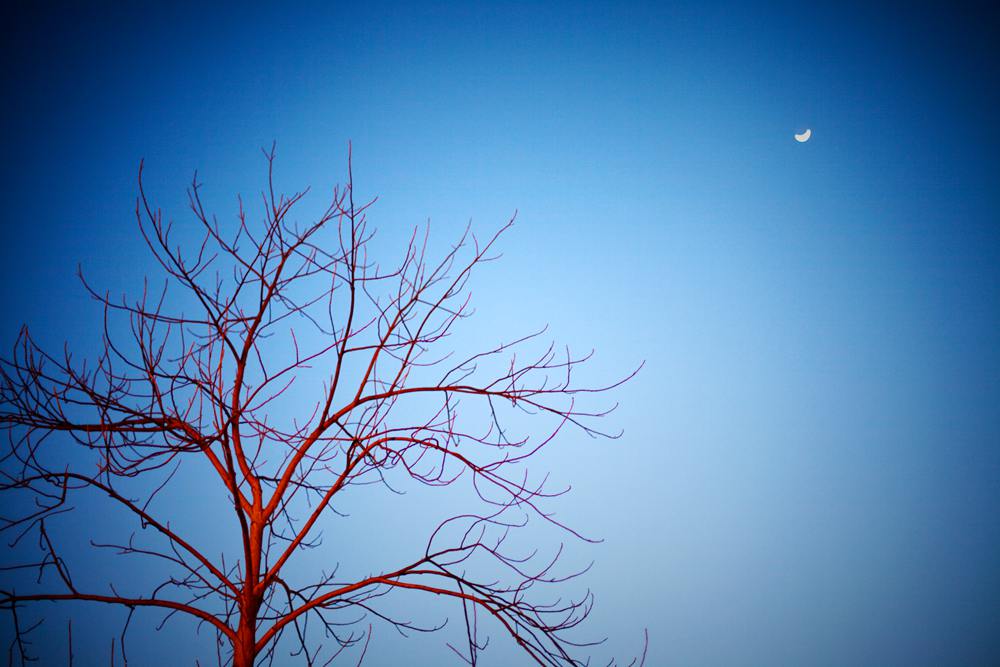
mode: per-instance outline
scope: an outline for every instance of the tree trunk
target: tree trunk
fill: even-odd
[[[255,648],[256,640],[256,617],[260,603],[254,600],[244,607],[241,612],[241,616],[233,646],[234,650],[233,667],[253,667],[257,653]]]
[[[253,624],[247,626],[242,619],[240,625],[234,645],[234,650],[233,667],[253,667],[256,658],[255,643],[255,639],[253,629]]]

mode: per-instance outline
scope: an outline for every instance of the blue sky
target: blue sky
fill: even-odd
[[[152,196],[178,221],[184,220],[184,188],[197,168],[213,210],[231,217],[236,194],[253,195],[264,183],[259,148],[277,140],[279,183],[290,191],[310,185],[322,192],[345,177],[348,141],[352,142],[357,190],[380,199],[371,215],[385,248],[430,218],[433,244],[442,251],[469,220],[486,234],[518,211],[518,223],[500,244],[505,258],[484,270],[473,286],[478,312],[466,335],[485,345],[548,323],[555,340],[597,352],[593,377],[610,378],[644,360],[644,372],[615,395],[622,405],[608,423],[626,431],[616,443],[565,436],[543,462],[575,491],[557,504],[561,517],[606,540],[599,546],[575,545],[576,557],[597,562],[586,582],[598,598],[590,629],[610,639],[604,653],[628,654],[650,629],[650,665],[984,665],[998,660],[1000,613],[1000,239],[997,16],[987,9],[923,5],[684,2],[671,4],[317,4],[308,8],[200,7],[66,9],[13,15],[7,27],[2,286],[5,340],[12,342],[21,321],[53,346],[68,337],[85,350],[97,340],[96,312],[73,278],[79,262],[95,283],[116,290],[133,288],[150,269],[132,218],[140,158]],[[435,665],[449,654],[438,638],[399,641],[386,630],[373,645],[374,664],[402,664],[403,656]],[[75,616],[101,634],[89,649],[103,660],[120,618],[80,608]],[[176,664],[161,655],[186,630],[169,628],[134,648],[140,664]],[[498,641],[488,664],[513,664],[510,649]],[[388,498],[372,504],[375,517],[397,511]],[[54,619],[45,631],[60,639],[65,625]],[[814,131],[808,144],[792,140],[805,127]],[[337,557],[364,563],[365,552],[347,552]]]

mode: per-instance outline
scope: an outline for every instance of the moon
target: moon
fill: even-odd
[[[806,142],[810,139],[811,135],[811,129],[807,129],[800,134],[798,133],[794,134],[794,137],[797,142],[802,143]]]

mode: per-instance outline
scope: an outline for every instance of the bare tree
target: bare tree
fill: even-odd
[[[495,241],[513,220],[483,243],[468,231],[437,262],[427,260],[427,233],[414,230],[400,264],[385,271],[367,255],[373,234],[365,219],[372,202],[356,205],[351,175],[316,221],[301,227],[289,215],[306,193],[278,195],[273,184],[274,149],[265,152],[269,183],[262,193],[263,223],[252,225],[240,200],[237,226],[228,234],[204,208],[196,174],[188,192],[190,207],[203,232],[201,243],[186,253],[171,240],[171,226],[146,198],[140,165],[136,218],[148,248],[166,277],[162,291],[145,285],[139,298],[112,298],[83,283],[105,311],[102,350],[91,364],[43,350],[24,327],[1,371],[0,422],[9,437],[0,486],[11,508],[32,507],[3,519],[13,543],[37,538],[37,560],[8,567],[38,569],[38,591],[3,590],[0,603],[15,619],[11,660],[27,660],[25,608],[38,601],[87,601],[120,606],[128,610],[189,617],[215,631],[220,662],[245,667],[274,656],[279,643],[312,666],[326,641],[331,661],[351,646],[363,660],[374,622],[386,622],[404,631],[440,628],[393,617],[379,605],[387,593],[430,594],[453,599],[466,632],[454,653],[474,666],[487,641],[486,628],[501,628],[535,664],[579,666],[585,646],[570,632],[589,614],[591,596],[569,601],[553,596],[580,571],[559,572],[561,547],[550,556],[514,553],[509,535],[532,518],[581,537],[546,511],[544,503],[559,494],[528,473],[526,462],[568,425],[590,436],[609,436],[594,424],[610,410],[582,408],[586,397],[619,386],[578,387],[572,374],[585,359],[548,345],[526,360],[519,355],[541,332],[456,360],[439,349],[459,321],[471,314],[466,285],[475,266],[493,259]],[[356,485],[377,484],[392,489],[408,480],[434,487],[451,485],[461,479],[471,482],[475,507],[441,522],[409,562],[353,580],[322,571],[304,585],[286,574],[299,553],[319,546],[318,527],[336,511],[335,500]],[[157,587],[129,594],[130,581],[111,582],[105,591],[79,587],[50,527],[58,515],[71,511],[78,495],[90,492],[131,515],[142,531],[117,544],[93,544],[119,554],[152,559],[164,568]],[[216,557],[174,528],[167,508],[154,501],[192,459],[208,464],[241,539],[233,557]],[[532,414],[533,435],[515,437],[507,427],[513,414]],[[312,399],[303,401],[300,385],[320,373]]]

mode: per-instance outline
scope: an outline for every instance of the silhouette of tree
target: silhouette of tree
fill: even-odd
[[[104,309],[103,347],[95,362],[79,364],[69,352],[47,353],[23,327],[10,357],[1,364],[0,422],[9,437],[0,486],[8,502],[4,524],[14,543],[38,539],[37,560],[8,567],[38,569],[38,591],[4,590],[0,602],[12,615],[16,632],[10,659],[28,660],[26,608],[39,601],[87,601],[122,606],[131,615],[156,609],[167,617],[188,616],[215,631],[220,662],[245,667],[273,657],[281,641],[307,664],[317,664],[325,640],[331,661],[351,646],[362,660],[376,621],[407,631],[434,631],[441,627],[395,618],[378,604],[391,591],[443,596],[456,602],[466,641],[451,650],[474,666],[487,642],[486,628],[502,629],[534,664],[579,665],[582,644],[569,633],[589,614],[591,597],[568,601],[557,596],[560,585],[582,572],[558,572],[562,547],[552,556],[514,553],[509,536],[532,518],[585,539],[547,513],[543,503],[561,494],[530,475],[525,465],[568,424],[591,436],[607,436],[594,423],[611,410],[583,409],[581,399],[617,386],[583,387],[574,383],[573,371],[586,360],[550,346],[526,360],[516,353],[541,332],[456,360],[440,349],[458,321],[471,315],[467,283],[475,266],[491,260],[496,240],[513,219],[483,244],[468,230],[437,263],[427,261],[428,234],[414,230],[400,264],[385,271],[368,255],[373,234],[365,219],[371,203],[355,204],[352,174],[316,221],[300,227],[289,215],[306,194],[278,195],[273,184],[274,150],[265,151],[269,183],[262,193],[263,225],[251,225],[241,200],[235,233],[226,233],[203,206],[196,174],[188,191],[190,206],[204,234],[190,253],[173,243],[170,225],[146,198],[140,165],[136,215],[143,238],[166,278],[162,291],[144,285],[139,299],[113,298],[83,284]],[[436,488],[470,480],[476,506],[440,523],[410,562],[357,579],[339,579],[336,572],[319,572],[304,585],[286,574],[299,553],[320,547],[317,529],[350,487],[377,483],[389,489],[407,479]],[[131,515],[142,530],[121,543],[92,546],[155,561],[163,568],[160,585],[130,594],[128,579],[94,591],[78,585],[50,524],[87,491]],[[207,465],[225,494],[240,540],[236,558],[216,557],[177,530],[156,496],[175,482],[181,464],[193,460]],[[531,437],[514,437],[506,426],[517,412],[548,422]],[[309,401],[295,383],[321,376]]]

